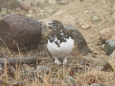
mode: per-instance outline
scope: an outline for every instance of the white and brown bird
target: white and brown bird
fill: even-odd
[[[53,21],[49,23],[49,27],[52,31],[49,33],[47,47],[52,56],[54,57],[55,61],[54,63],[59,64],[57,65],[64,64],[67,62],[68,55],[70,54],[74,47],[74,41],[72,33],[68,30],[64,28],[63,24],[59,21],[57,20],[51,20]]]

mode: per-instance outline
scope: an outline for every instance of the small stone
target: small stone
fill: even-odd
[[[115,40],[107,40],[103,48],[104,48],[105,51],[107,55],[110,55],[115,49]]]
[[[64,5],[69,3],[69,0],[60,0],[59,3],[60,4]]]
[[[64,86],[78,86],[76,83],[75,79],[73,77],[69,76],[65,78],[64,83],[63,81]]]
[[[112,54],[111,54],[109,58],[108,63],[113,69],[115,72],[115,49]]]
[[[103,41],[104,39],[104,41],[107,40],[115,40],[115,27],[109,27],[111,28],[106,28],[100,31],[99,34],[101,40]]]
[[[115,21],[115,12],[113,12],[112,17]]]
[[[90,28],[90,25],[86,24],[82,25],[81,28],[85,30]]]
[[[98,40],[97,45],[102,45],[103,43],[103,41],[99,41]]]
[[[43,4],[48,0],[36,0],[37,4]]]
[[[51,68],[44,66],[40,65],[42,66],[37,66],[36,69],[37,71],[42,73],[49,74],[47,73],[51,72]]]
[[[0,10],[4,11],[7,11],[7,8],[3,8]]]
[[[2,11],[1,14],[1,16],[4,16],[8,14],[6,11]]]
[[[52,5],[55,5],[56,4],[56,0],[49,0],[48,3]]]
[[[97,16],[93,16],[92,19],[94,21],[99,21],[101,19]]]
[[[109,72],[113,72],[114,70],[110,64],[108,63],[106,63],[101,70],[102,71]]]
[[[35,17],[33,15],[33,11],[31,10],[30,9],[27,15],[25,16],[30,17],[32,17],[30,18]]]
[[[23,10],[27,11],[31,8],[25,4],[22,3],[20,6],[21,7],[17,9],[21,10],[22,9]],[[21,9],[20,9],[20,8],[21,8]]]
[[[106,85],[95,83],[94,83],[89,86],[106,86]]]

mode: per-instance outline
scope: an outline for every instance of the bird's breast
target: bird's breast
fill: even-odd
[[[56,39],[57,42],[60,42],[60,44],[60,46],[59,46],[54,42],[56,41],[50,42],[48,39],[48,42],[47,47],[50,53],[55,56],[56,55],[60,56],[59,55],[61,56],[70,54],[70,53],[72,50],[74,46],[74,41],[70,36],[68,39],[67,38],[65,42],[61,42],[59,41],[61,40]]]

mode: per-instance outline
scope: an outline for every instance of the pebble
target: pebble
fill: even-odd
[[[52,5],[55,5],[56,4],[56,0],[49,0],[48,3]]]
[[[85,30],[90,28],[90,25],[86,24],[82,25],[81,28]]]
[[[95,83],[94,83],[89,86],[104,86],[106,85]]]
[[[25,16],[30,17],[32,17],[30,18],[34,17],[32,9],[31,11],[30,9],[27,15]]]
[[[64,83],[63,81],[64,86],[78,86],[74,78],[70,76],[69,76],[65,78]]]
[[[64,5],[69,3],[69,0],[62,0],[58,3]]]
[[[115,21],[115,12],[113,12],[112,17]]]
[[[35,1],[39,4],[44,4],[47,0],[37,0]]]
[[[111,64],[107,62],[105,65],[104,64],[101,70],[102,71],[109,72],[113,72],[115,70],[113,69]]]
[[[104,50],[108,56],[109,55],[115,50],[115,40],[107,40],[103,48],[104,48]]]
[[[6,10],[2,10],[1,14],[0,15],[3,16],[7,15],[8,14]]]
[[[93,16],[92,19],[94,21],[99,21],[101,19],[97,16]]]
[[[40,65],[42,66],[37,66],[36,69],[39,73],[40,72],[48,74],[50,71],[51,73],[51,68],[47,67],[48,66],[44,66]]]

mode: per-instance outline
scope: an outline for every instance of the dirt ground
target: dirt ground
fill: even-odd
[[[110,28],[115,26],[115,19],[113,18],[112,17],[112,13],[115,12],[115,1],[113,0],[73,0],[66,4],[62,5],[58,4],[54,5],[49,5],[46,3],[42,6],[31,7],[29,11],[28,12],[23,10],[17,9],[15,9],[11,10],[11,13],[20,13],[23,15],[34,18],[41,21],[44,21],[46,24],[53,19],[56,19],[62,21],[64,25],[69,24],[71,24],[77,28],[82,34],[86,40],[88,44],[88,45],[93,52],[90,54],[86,56],[81,55],[83,54],[78,53],[76,47],[73,51],[70,56],[69,61],[67,67],[65,67],[65,71],[63,71],[63,72],[68,75],[70,74],[66,71],[73,71],[76,73],[72,75],[72,76],[78,84],[78,86],[88,86],[93,83],[102,83],[108,86],[115,86],[115,85],[109,85],[112,81],[114,73],[114,71],[112,72],[105,72],[100,70],[100,69],[104,64],[107,60],[109,56],[107,56],[102,48],[102,45],[98,45],[99,39],[99,31],[105,28]],[[50,78],[53,76],[57,77],[55,74],[55,73],[60,76],[61,76],[62,73],[63,67],[58,66],[54,65],[53,60],[49,57],[51,57],[48,52],[46,48],[44,49],[46,50],[40,50],[44,47],[46,47],[46,45],[43,45],[37,49],[32,50],[25,53],[21,52],[14,52],[2,47],[1,47],[0,51],[3,53],[7,54],[7,56],[15,57],[24,57],[29,56],[38,55],[39,58],[45,58],[40,64],[51,68],[52,70],[52,75],[50,76],[48,74],[47,79],[49,76]],[[52,86],[51,83],[48,85],[48,82],[42,85],[39,85],[38,82],[34,82],[30,85],[25,84],[27,85],[25,86],[47,86],[45,85]],[[17,80],[23,80],[21,79],[17,78],[19,79]],[[93,18],[96,16],[96,19]],[[27,83],[30,81],[26,81]],[[56,73],[57,71],[58,73],[58,74]],[[64,85],[59,85],[62,86]]]

